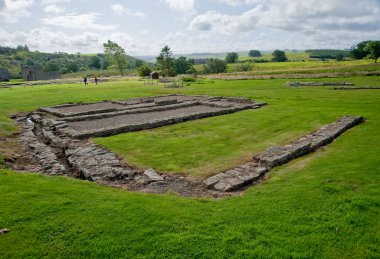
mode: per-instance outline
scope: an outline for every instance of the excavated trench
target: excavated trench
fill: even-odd
[[[152,169],[144,170],[131,166],[113,152],[93,143],[70,127],[70,122],[83,123],[90,122],[91,127],[87,125],[82,127],[96,129],[86,133],[86,137],[102,135],[107,135],[111,132],[118,133],[173,124],[189,120],[221,115],[248,109],[256,109],[266,104],[256,103],[246,98],[170,95],[147,98],[138,98],[131,100],[97,104],[73,104],[44,108],[25,116],[17,118],[21,128],[20,141],[27,156],[38,165],[42,172],[48,175],[65,175],[134,191],[157,193],[173,192],[186,197],[222,197],[234,195],[239,195],[244,188],[262,181],[270,170],[275,167],[286,163],[293,159],[315,151],[320,147],[330,143],[346,130],[365,121],[359,116],[346,116],[339,119],[334,123],[327,125],[284,146],[270,148],[254,156],[249,162],[203,180],[179,175],[159,173]],[[112,120],[119,117],[118,123],[106,128],[102,125],[98,125],[96,121]],[[128,121],[128,115],[133,115],[133,122]],[[198,105],[202,106],[202,110],[196,110]],[[142,121],[137,121],[140,115]],[[148,114],[155,113],[154,117]],[[117,106],[118,110],[112,110]],[[124,117],[125,121],[119,120]]]

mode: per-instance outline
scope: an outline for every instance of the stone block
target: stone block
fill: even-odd
[[[152,169],[148,169],[144,171],[144,176],[147,177],[148,180],[151,181],[155,182],[160,181],[164,181],[164,178],[155,172],[156,171]]]

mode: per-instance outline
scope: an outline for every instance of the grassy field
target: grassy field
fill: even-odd
[[[224,73],[225,76],[232,75],[266,75],[289,74],[311,74],[309,75],[324,73],[332,73],[341,72],[352,73],[364,71],[367,72],[371,72],[380,71],[380,64],[374,64],[372,60],[365,59],[367,60],[334,61],[336,60],[318,61],[314,60],[305,62],[303,61],[281,62],[254,63],[251,71],[244,71],[243,73],[241,69],[242,63],[228,64],[227,73]],[[203,65],[194,65],[195,69],[200,72],[204,71],[203,70]]]
[[[6,169],[0,169],[0,228],[9,228],[12,232],[0,236],[0,257],[165,257],[301,257],[346,258],[380,257],[380,127],[380,91],[373,90],[345,91],[334,91],[329,87],[286,87],[286,79],[271,80],[207,81],[180,89],[170,89],[159,86],[145,86],[138,81],[113,82],[90,86],[74,85],[23,87],[0,89],[0,137],[9,137],[18,131],[8,116],[16,112],[33,110],[41,106],[70,102],[85,102],[172,93],[244,96],[269,103],[267,107],[155,129],[94,140],[124,156],[126,160],[135,165],[203,177],[248,159],[256,152],[275,144],[282,144],[347,114],[366,116],[366,122],[345,133],[332,144],[314,153],[271,171],[269,179],[260,185],[248,189],[243,196],[220,200],[188,199],[171,194],[155,195],[130,192],[63,177],[48,177],[36,174],[16,173]],[[320,81],[350,81],[358,85],[380,85],[380,78],[376,76],[326,79]],[[9,148],[3,145],[2,152]]]

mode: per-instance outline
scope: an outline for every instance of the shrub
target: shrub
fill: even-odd
[[[141,77],[151,76],[150,75],[152,71],[146,64],[141,66],[137,69],[137,74]]]
[[[181,80],[184,82],[196,82],[196,79],[192,77],[185,77]]]

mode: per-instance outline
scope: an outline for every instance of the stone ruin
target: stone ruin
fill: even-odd
[[[48,123],[54,130],[56,134],[65,136],[70,138],[81,139],[92,137],[100,137],[113,135],[126,132],[144,130],[182,122],[191,120],[237,112],[242,110],[259,108],[266,103],[255,103],[246,98],[222,97],[194,96],[176,95],[162,96],[131,99],[123,101],[106,101],[97,103],[83,104],[68,104],[51,107],[41,108],[31,116],[33,122]],[[44,121],[40,121],[42,117],[48,119]]]
[[[380,87],[378,86],[361,86],[357,87],[334,87],[333,90],[380,90]]]
[[[351,82],[300,82],[296,81],[294,82],[287,82],[287,85],[290,86],[296,86],[294,87],[301,86],[352,86],[355,84]]]
[[[116,101],[105,101],[97,103],[81,104],[70,104],[41,108],[37,111],[15,118],[21,126],[20,140],[26,153],[38,166],[37,171],[41,171],[48,175],[64,175],[97,182],[103,184],[139,191],[159,193],[170,191],[184,196],[199,197],[219,197],[237,194],[232,192],[260,181],[270,169],[313,151],[321,146],[329,143],[344,131],[363,121],[363,117],[347,116],[315,132],[305,136],[283,147],[274,147],[256,155],[252,161],[204,180],[195,179],[178,175],[159,173],[152,169],[144,170],[129,165],[122,159],[114,153],[87,140],[91,137],[107,136],[120,133],[154,128],[186,121],[232,113],[248,109],[256,109],[262,107],[266,103],[257,103],[249,99],[240,97],[220,97],[177,95],[167,95]]]
[[[230,191],[235,190],[253,183],[261,179],[263,175],[275,167],[282,165],[294,159],[305,155],[315,151],[319,148],[330,143],[341,134],[350,128],[363,122],[363,117],[353,116],[346,116],[339,119],[334,123],[327,125],[316,131],[300,138],[284,146],[278,146],[272,147],[254,156],[249,162],[222,173],[216,175],[204,180],[203,184],[209,188],[211,188],[222,191]]]

